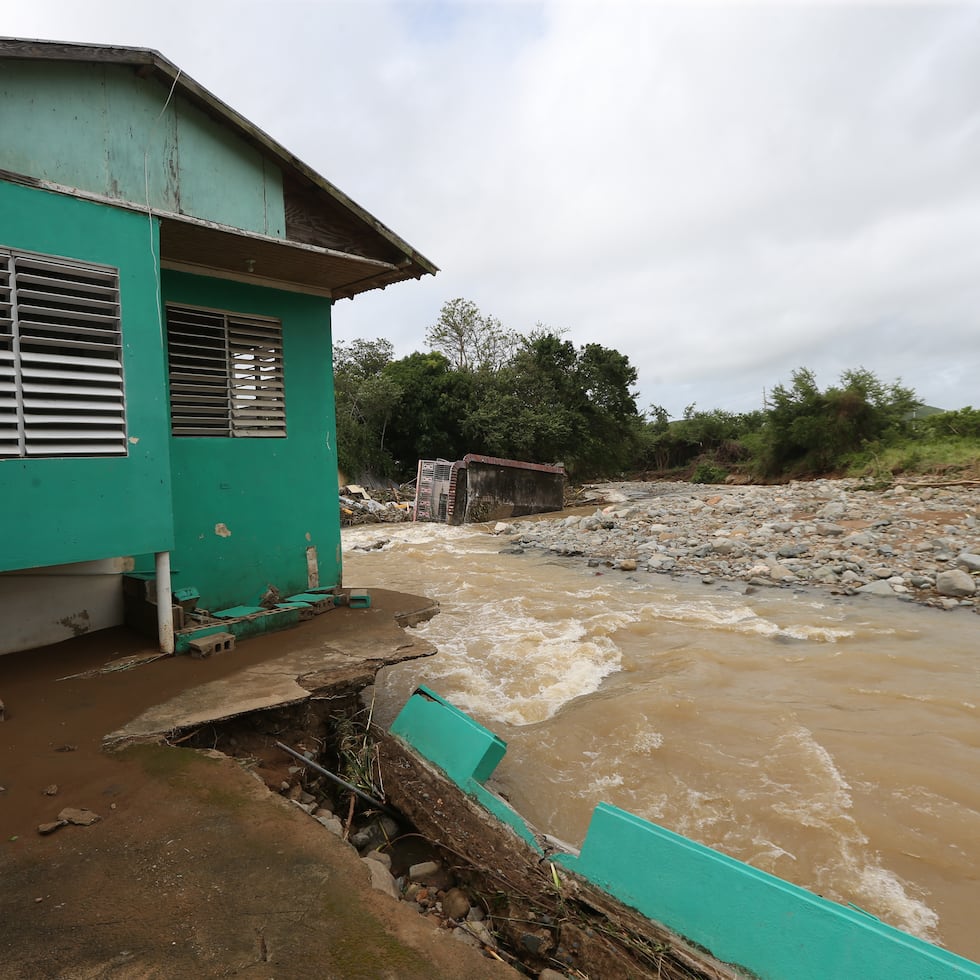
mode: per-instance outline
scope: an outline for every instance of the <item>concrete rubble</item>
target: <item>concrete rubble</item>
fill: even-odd
[[[401,488],[391,487],[374,490],[372,494],[359,485],[351,484],[340,489],[339,500],[342,527],[366,523],[394,523],[413,520],[413,490],[406,489],[404,495]]]

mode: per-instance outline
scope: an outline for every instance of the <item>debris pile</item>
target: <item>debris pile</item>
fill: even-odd
[[[414,483],[398,487],[391,485],[386,488],[374,489],[373,495],[360,485],[352,484],[341,488],[339,497],[341,525],[346,527],[367,523],[400,522],[414,519]]]
[[[484,815],[473,816],[478,808],[443,776],[421,786],[415,768],[427,771],[424,763],[371,723],[372,712],[350,699],[345,707],[317,702],[239,715],[175,739],[183,745],[230,754],[265,785],[356,850],[374,888],[409,906],[455,939],[479,949],[488,958],[508,963],[522,975],[550,979],[586,976],[631,976],[652,980],[731,980],[729,972],[699,969],[681,958],[658,935],[652,938],[638,913],[622,921],[620,913],[583,897],[579,888],[536,855],[522,850],[516,836]]]

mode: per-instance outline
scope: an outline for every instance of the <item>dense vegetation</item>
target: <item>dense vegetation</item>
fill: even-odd
[[[427,350],[396,360],[389,340],[358,340],[335,347],[339,466],[347,475],[409,479],[419,458],[457,459],[470,452],[542,462],[563,462],[574,480],[642,472],[710,483],[723,481],[731,474],[768,481],[845,472],[884,478],[897,471],[975,468],[980,451],[980,410],[969,408],[923,416],[916,393],[897,382],[886,384],[865,368],[843,372],[838,383],[821,390],[812,371],[802,367],[772,389],[765,409],[743,414],[687,407],[682,419],[671,421],[665,409],[652,405],[646,416],[636,408],[636,373],[627,356],[594,342],[577,348],[557,331],[540,325],[524,336],[510,331],[464,298],[445,303],[438,321],[426,333]]]
[[[459,299],[446,303],[439,320],[426,334],[429,351],[394,360],[388,340],[356,341],[335,347],[339,465],[345,473],[407,478],[414,473],[418,458],[457,459],[470,452],[542,462],[563,462],[574,476],[621,472],[635,466],[644,422],[636,406],[636,372],[625,355],[594,343],[577,348],[556,331],[540,325],[526,336],[505,331],[495,318],[483,316],[473,303]]]

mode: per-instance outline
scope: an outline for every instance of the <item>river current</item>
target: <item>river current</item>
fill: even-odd
[[[439,648],[439,655],[384,670],[375,689],[375,718],[388,724],[419,682],[425,684],[507,740],[508,751],[491,782],[537,828],[580,847],[595,805],[604,800],[836,901],[853,904],[895,926],[980,961],[980,725],[980,620],[968,612],[947,613],[894,601],[764,589],[753,592],[656,575],[600,569],[543,554],[500,554],[506,544],[477,525],[399,524],[344,530],[345,585],[402,590],[438,599],[443,612],[417,630]]]

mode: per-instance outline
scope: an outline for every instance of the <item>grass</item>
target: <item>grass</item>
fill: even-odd
[[[894,445],[854,455],[847,462],[846,476],[872,479],[878,481],[889,481],[900,475],[931,476],[952,481],[960,479],[980,479],[980,445],[977,440],[951,437],[944,438],[907,440]]]

